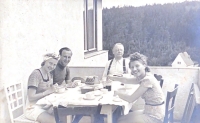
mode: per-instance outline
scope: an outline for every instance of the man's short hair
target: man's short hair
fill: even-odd
[[[62,51],[64,50],[69,51],[71,51],[71,49],[67,47],[64,47],[59,50],[59,55],[62,55]]]

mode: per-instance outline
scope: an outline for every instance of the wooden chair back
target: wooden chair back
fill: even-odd
[[[11,123],[39,123],[39,122],[27,119],[24,115],[25,105],[24,94],[24,90],[23,85],[20,81],[19,83],[13,83],[9,85],[5,85],[4,88],[5,93],[7,101],[9,114],[10,115]]]
[[[162,123],[169,123],[167,122],[173,123],[173,119],[174,121],[173,116],[174,108],[176,107],[174,107],[176,95],[178,90],[178,86],[176,83],[173,91],[167,91],[166,103],[165,112],[164,122]]]
[[[25,103],[24,98],[24,93],[22,83],[16,83],[9,85],[5,85],[4,88],[5,93],[7,101],[9,114],[10,114],[11,122],[14,123],[14,119],[18,117],[22,114],[23,114],[24,108],[24,104],[25,106],[24,101]]]

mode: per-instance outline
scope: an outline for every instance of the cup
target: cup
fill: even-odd
[[[81,83],[81,80],[75,80],[72,82],[77,83],[80,87]]]
[[[101,90],[105,95],[108,91],[108,89],[101,89]]]
[[[85,94],[86,98],[87,99],[94,99],[96,97],[91,93],[87,93]]]

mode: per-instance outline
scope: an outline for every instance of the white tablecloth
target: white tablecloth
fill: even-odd
[[[114,90],[116,90],[120,88],[123,88],[123,86],[121,86],[119,82],[113,82],[112,87],[112,91],[109,91],[108,93],[100,95],[101,96],[96,96],[94,100],[89,100],[85,99],[85,94],[81,94],[80,89],[80,87],[73,88],[69,88],[63,93],[54,93],[47,96],[39,100],[38,100],[36,104],[41,105],[61,105],[66,107],[69,106],[75,106],[73,107],[80,106],[96,106],[100,104],[103,105],[116,105],[123,106],[124,110],[124,114],[128,114],[128,113],[132,106],[132,103],[129,103],[121,99],[120,98],[117,102],[112,100],[116,97],[112,96],[114,95]],[[138,87],[138,85],[133,85],[132,89],[128,89],[124,92],[128,94],[132,94]]]

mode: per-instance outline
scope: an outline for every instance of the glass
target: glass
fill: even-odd
[[[107,85],[106,84],[105,89],[108,89],[108,91],[111,91],[112,86],[111,85]]]
[[[112,89],[111,82],[107,81],[104,81],[104,86],[103,87],[109,91],[113,90]]]

